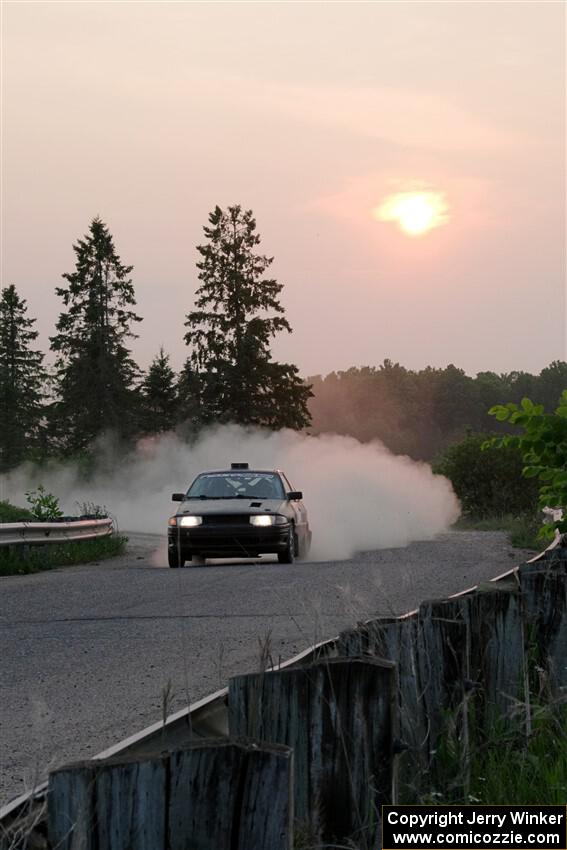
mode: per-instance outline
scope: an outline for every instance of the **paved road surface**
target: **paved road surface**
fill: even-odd
[[[348,561],[283,565],[274,562],[218,563],[180,570],[165,569],[165,543],[158,536],[132,534],[127,555],[111,561],[28,576],[0,578],[0,804],[7,803],[53,766],[91,756],[161,718],[163,690],[171,680],[174,695],[169,710],[175,710],[225,685],[229,675],[258,669],[259,643],[269,632],[273,660],[288,658],[312,643],[370,616],[404,613],[429,597],[449,595],[505,571],[528,555],[508,546],[504,533],[452,532],[430,542],[415,543],[405,548],[366,552]]]

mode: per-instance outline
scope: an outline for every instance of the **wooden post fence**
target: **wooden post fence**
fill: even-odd
[[[294,807],[297,820],[308,827],[315,841],[330,842],[351,839],[361,848],[373,848],[378,834],[381,803],[391,801],[394,770],[393,740],[397,737],[397,708],[394,664],[389,661],[333,658],[319,661],[307,666],[234,677],[229,682],[229,729],[231,735],[251,735],[267,742],[284,744],[294,749]]]
[[[567,688],[567,548],[548,551],[546,557],[523,565],[519,569],[519,575],[526,626],[526,651],[530,664],[530,671],[533,689],[537,692],[548,688],[552,697],[556,696],[560,689]]]

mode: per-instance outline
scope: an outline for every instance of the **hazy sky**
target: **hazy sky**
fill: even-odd
[[[91,218],[98,213],[109,225],[122,261],[133,265],[139,313],[144,317],[133,352],[144,367],[163,343],[177,368],[185,357],[183,319],[194,303],[196,251],[209,210],[236,202],[254,210],[266,253],[274,256],[273,273],[285,285],[283,301],[295,333],[273,345],[275,355],[297,363],[304,375],[393,359],[410,367],[460,365],[472,374],[485,369],[538,371],[553,359],[566,358],[565,255],[565,5],[561,2],[331,3],[2,2],[3,94],[2,286],[14,283],[38,321],[43,349],[62,306],[53,289],[74,265],[72,243],[86,232]],[[434,192],[448,208],[446,223],[420,236],[408,235],[375,212],[393,192]]]

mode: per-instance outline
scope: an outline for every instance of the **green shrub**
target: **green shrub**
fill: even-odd
[[[26,492],[26,497],[31,509],[34,518],[38,521],[48,521],[56,519],[64,515],[59,506],[59,499],[52,494],[46,491],[43,485],[39,485],[36,490]]]
[[[515,446],[494,447],[482,448],[489,438],[485,435],[471,433],[462,441],[450,447],[434,466],[434,471],[449,478],[461,503],[464,514],[478,519],[508,515],[518,516],[526,514],[537,515],[538,488],[534,481],[523,477],[522,472],[524,465],[521,452]]]
[[[110,517],[108,508],[89,501],[81,502],[76,501],[78,516],[101,519]]]
[[[31,511],[25,508],[13,505],[8,500],[0,501],[0,522],[5,523],[12,523],[33,521],[34,517]]]
[[[538,515],[529,515],[521,517],[514,517],[508,528],[512,545],[516,547],[540,551],[547,545],[542,540],[540,535],[541,519]]]
[[[60,545],[39,545],[25,550],[21,547],[10,547],[0,550],[0,576],[35,573],[59,567],[76,565],[115,557],[124,553],[128,538],[123,536],[113,535],[92,540],[79,541]]]
[[[512,403],[492,407],[488,412],[500,422],[506,422],[522,429],[522,434],[498,438],[494,437],[485,444],[484,448],[490,452],[497,448],[504,452],[515,450],[519,452],[524,462],[523,474],[526,479],[537,482],[539,508],[549,507],[567,509],[567,389],[562,392],[558,406],[553,413],[546,413],[542,404],[535,404],[528,398],[523,398],[520,405]],[[552,539],[555,529],[567,534],[567,515],[560,520],[553,523],[544,524],[540,527],[539,536],[543,539]]]

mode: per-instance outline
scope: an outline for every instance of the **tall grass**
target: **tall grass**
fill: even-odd
[[[567,798],[567,704],[556,703],[532,709],[532,730],[529,735],[515,723],[512,727],[502,722],[483,732],[483,739],[472,745],[467,766],[463,762],[462,751],[446,739],[439,743],[440,773],[453,778],[449,786],[435,789],[420,802],[433,804],[540,805],[564,805]]]
[[[508,533],[510,543],[515,547],[540,551],[548,544],[538,538],[538,533],[541,526],[541,520],[531,514],[519,515],[504,514],[497,516],[478,518],[468,515],[461,517],[453,527],[457,530],[504,531]]]
[[[114,534],[106,537],[90,540],[72,542],[62,545],[37,546],[29,549],[23,554],[21,547],[7,547],[6,551],[0,551],[0,576],[5,576],[35,573],[56,568],[81,564],[111,558],[124,553],[128,538],[124,536]]]
[[[29,522],[34,520],[34,516],[31,511],[26,508],[20,507],[12,504],[7,500],[0,500],[0,522],[3,523]]]

